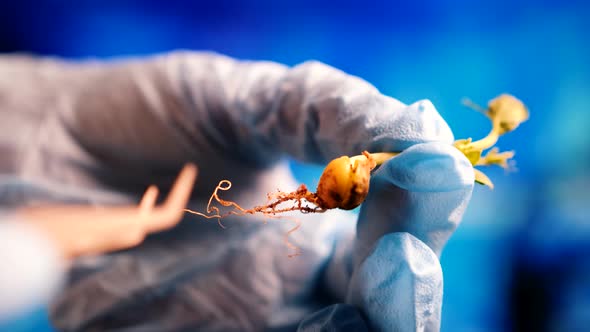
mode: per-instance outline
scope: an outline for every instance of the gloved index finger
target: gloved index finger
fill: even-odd
[[[452,143],[453,135],[450,129],[429,100],[423,100],[407,105],[393,98],[380,94],[373,86],[362,80],[317,62],[311,62],[300,65],[290,71],[280,86],[276,103],[276,126],[280,132],[279,137],[283,149],[296,158],[308,161],[325,162],[342,155],[355,155],[367,150],[371,152],[394,151],[401,151],[415,144],[436,141]]]
[[[279,154],[286,153],[301,161],[323,163],[343,155],[358,155],[365,149],[371,152],[388,151],[400,151],[415,144],[438,141],[450,144],[453,140],[452,132],[430,101],[424,100],[408,105],[380,93],[374,86],[359,78],[313,60],[291,68],[268,62],[243,62],[215,55],[192,55],[184,57],[181,78],[185,98],[196,135],[203,138],[212,148],[243,160],[258,162],[276,159]]]
[[[71,113],[65,112],[65,123],[79,144],[96,154],[123,164],[155,160],[168,167],[190,160],[202,166],[216,156],[223,160],[232,159],[258,166],[274,161],[285,153],[301,161],[323,163],[343,155],[358,155],[364,150],[372,152],[401,151],[415,144],[436,141],[452,143],[453,134],[430,101],[424,100],[408,105],[382,94],[372,85],[361,79],[316,61],[306,62],[292,68],[266,61],[240,61],[212,53],[183,52],[155,58],[149,62],[129,62],[114,66],[98,66],[96,71],[78,71],[74,78],[83,82],[80,88],[71,92],[75,97]],[[111,131],[111,135],[104,136],[105,130]]]

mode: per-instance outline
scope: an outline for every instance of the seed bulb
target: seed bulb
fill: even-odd
[[[329,209],[338,208],[346,210],[354,209],[362,203],[366,197],[369,191],[370,175],[371,170],[375,168],[376,163],[368,152],[363,152],[363,155],[356,156],[352,157],[344,156],[332,160],[326,167],[320,178],[316,192],[318,197],[318,205],[325,209]]]

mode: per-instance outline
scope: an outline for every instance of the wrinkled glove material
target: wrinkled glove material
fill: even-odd
[[[260,205],[269,191],[295,189],[297,185],[282,158],[287,155],[303,162],[324,163],[336,157],[368,151],[406,151],[378,169],[372,181],[370,193],[358,216],[340,210],[314,215],[296,215],[303,227],[288,238],[303,254],[291,259],[283,237],[294,225],[288,219],[268,222],[252,217],[223,219],[225,230],[214,221],[188,216],[176,229],[150,237],[138,248],[103,256],[80,259],[72,267],[68,284],[52,304],[52,320],[59,331],[248,331],[296,329],[303,331],[364,330],[434,331],[439,328],[443,281],[437,256],[460,221],[471,194],[474,179],[468,161],[450,145],[454,135],[429,100],[406,104],[381,94],[367,82],[315,61],[290,68],[270,62],[239,61],[212,53],[178,52],[146,59],[131,59],[109,62],[66,63],[59,60],[11,56],[0,58],[0,113],[4,127],[19,129],[0,132],[0,172],[11,175],[2,179],[0,199],[12,207],[43,199],[38,193],[53,193],[53,200],[109,204],[135,202],[148,184],[154,183],[166,190],[183,162],[192,161],[200,167],[192,208],[202,210],[217,181],[228,178],[234,185],[226,197],[246,206]],[[19,191],[21,182],[28,189]]]

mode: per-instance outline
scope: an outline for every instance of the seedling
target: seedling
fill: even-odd
[[[228,191],[231,187],[231,182],[227,180],[222,180],[215,189],[208,203],[206,213],[189,210],[185,211],[208,218],[216,218],[221,219],[230,215],[243,215],[259,213],[268,217],[274,217],[279,214],[292,211],[299,211],[305,213],[319,213],[336,208],[347,210],[354,209],[364,201],[368,193],[371,171],[377,166],[398,155],[400,152],[384,152],[370,153],[365,150],[362,154],[350,157],[344,156],[332,160],[325,168],[321,176],[315,193],[308,190],[303,183],[296,191],[269,193],[267,204],[246,209],[234,202],[225,200],[219,197],[219,191]],[[507,94],[503,94],[489,101],[487,109],[481,107],[468,100],[462,102],[467,106],[483,113],[490,119],[492,126],[490,133],[480,140],[474,141],[470,138],[455,141],[454,146],[466,156],[473,166],[473,170],[475,174],[475,182],[493,188],[493,183],[486,175],[475,167],[480,166],[498,165],[508,170],[510,160],[514,155],[514,151],[500,152],[497,148],[493,148],[500,136],[517,128],[520,124],[528,119],[528,110],[522,102],[513,96]],[[231,209],[223,214],[219,207],[215,206],[214,202]],[[492,148],[486,155],[482,156],[483,151]],[[289,232],[296,230],[298,226]]]

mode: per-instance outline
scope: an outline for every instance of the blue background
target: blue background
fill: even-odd
[[[311,59],[316,59],[368,80],[384,93],[407,103],[426,98],[431,100],[459,138],[484,136],[489,131],[489,122],[482,116],[459,105],[461,98],[467,96],[482,105],[501,92],[510,92],[523,100],[530,108],[531,118],[516,131],[501,138],[499,148],[516,150],[519,172],[506,174],[500,169],[487,173],[497,186],[494,191],[477,187],[463,223],[449,243],[442,257],[445,285],[442,326],[444,331],[516,329],[552,330],[590,326],[590,220],[589,216],[590,154],[590,22],[590,6],[587,2],[486,0],[482,1],[398,1],[365,2],[307,0],[292,2],[264,0],[233,1],[221,0],[207,2],[103,0],[41,0],[0,3],[0,52],[20,51],[77,58],[151,54],[180,48],[215,51],[239,58],[272,60],[292,65]],[[312,184],[319,174],[319,168],[294,163],[293,167],[302,181]]]

